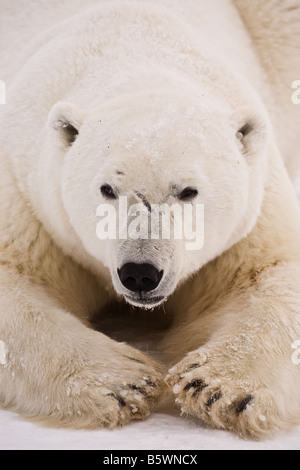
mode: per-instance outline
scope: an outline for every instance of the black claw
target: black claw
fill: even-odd
[[[206,403],[206,407],[210,407],[216,402],[222,398],[222,392],[218,392],[214,393]]]
[[[193,393],[192,397],[194,398],[198,396],[204,389],[208,387],[208,385],[203,382],[203,384],[196,389]]]
[[[111,393],[107,395],[110,396],[117,400],[119,404],[123,407],[127,406],[126,405],[125,401],[119,396],[113,393]]]
[[[251,403],[254,397],[250,395],[249,395],[241,401],[239,405],[237,406],[236,411],[237,413],[241,413],[246,410],[247,406]]]
[[[154,383],[148,380],[147,379],[146,384],[149,386],[155,388],[157,387]]]
[[[136,391],[142,394],[142,395],[146,395],[145,389],[144,391],[141,387],[139,387],[133,384],[129,384],[128,387],[132,390]]]
[[[184,387],[184,391],[186,391],[192,388],[197,388],[202,386],[205,385],[204,381],[201,379],[196,379],[190,382]]]
[[[192,370],[200,367],[200,364],[196,363],[192,364],[184,371],[184,374]],[[184,375],[181,375],[179,379],[179,381],[183,379],[181,378],[184,378]]]

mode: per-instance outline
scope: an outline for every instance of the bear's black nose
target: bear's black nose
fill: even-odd
[[[145,264],[127,263],[118,270],[118,274],[121,281],[124,286],[129,290],[133,292],[148,292],[154,290],[159,284],[161,280],[163,275],[163,271],[158,271],[154,266],[150,264]]]

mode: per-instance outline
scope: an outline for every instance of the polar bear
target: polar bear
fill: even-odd
[[[7,85],[6,105],[1,105],[1,181],[0,354],[1,406],[63,426],[86,428],[105,426],[113,428],[148,416],[152,405],[168,391],[185,414],[194,416],[220,429],[227,429],[246,437],[257,438],[300,421],[300,373],[292,358],[294,341],[300,339],[300,212],[291,181],[298,167],[300,109],[291,102],[292,84],[299,70],[299,47],[300,5],[298,0],[214,0],[161,0],[143,1],[92,0],[21,2],[17,14],[10,1],[4,5],[1,45],[3,77]],[[152,204],[201,204],[205,207],[203,249],[195,251],[185,250],[185,239],[98,239],[96,231],[98,206],[107,203],[117,211],[121,195],[131,204],[140,203],[150,213]],[[135,315],[147,315],[147,321],[159,322],[162,316],[167,323],[160,346],[161,362],[123,342],[118,342],[90,326],[94,316],[111,310],[114,300],[136,308]]]

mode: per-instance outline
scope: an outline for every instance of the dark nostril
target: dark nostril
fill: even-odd
[[[118,274],[121,281],[124,286],[129,290],[133,292],[148,292],[154,290],[159,284],[161,280],[163,275],[163,271],[159,271],[156,267],[150,264],[145,264],[127,263],[120,268],[122,269],[118,269]]]

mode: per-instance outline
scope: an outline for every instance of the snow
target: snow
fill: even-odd
[[[138,409],[135,404],[132,404],[130,405],[132,409],[132,413],[134,413],[138,412]]]
[[[300,427],[288,432],[279,434],[274,438],[259,442],[245,441],[228,432],[214,430],[206,426],[199,424],[196,420],[179,417],[179,411],[171,410],[162,410],[153,414],[144,422],[135,422],[123,428],[112,431],[102,429],[89,431],[46,428],[38,424],[30,422],[9,411],[0,410],[0,450],[7,450],[55,450],[108,450],[168,450],[172,449],[185,450],[276,450],[300,450]]]
[[[180,393],[182,389],[181,385],[179,384],[175,384],[173,388],[173,392],[175,395]]]
[[[266,421],[266,417],[264,415],[260,414],[259,413],[258,418],[261,422],[265,422]]]

